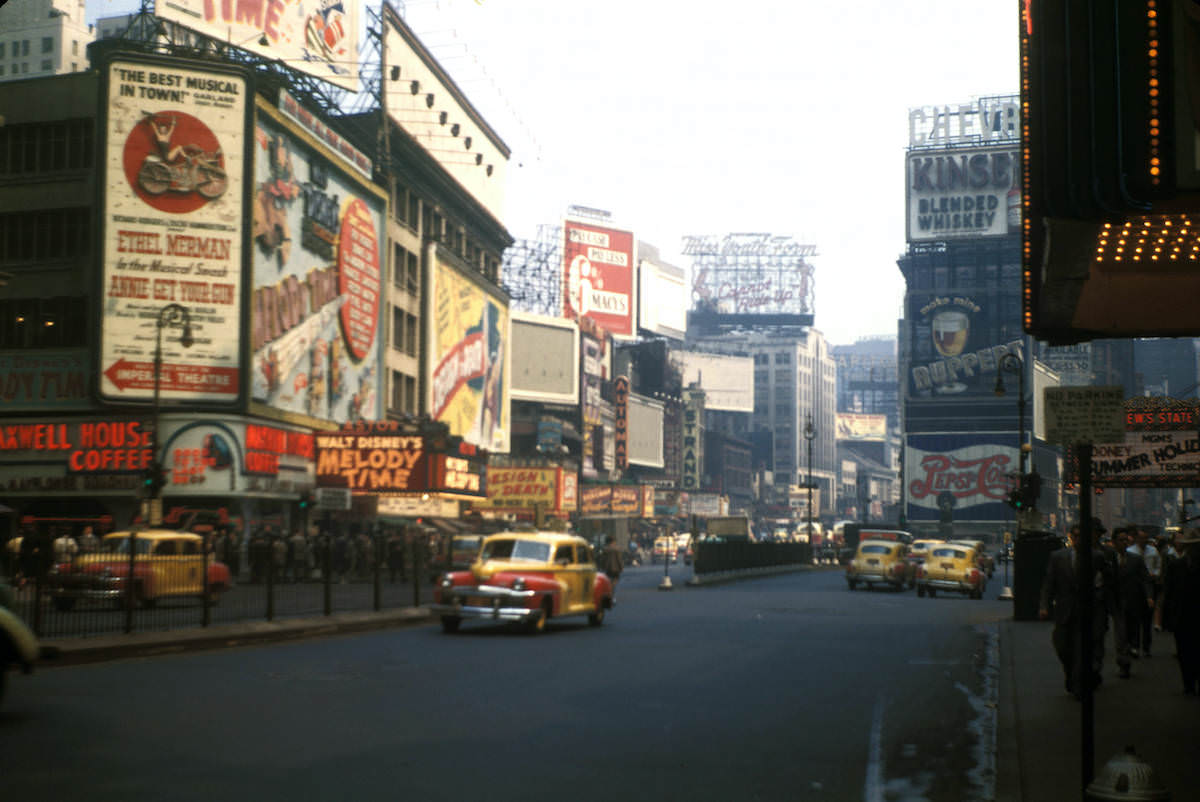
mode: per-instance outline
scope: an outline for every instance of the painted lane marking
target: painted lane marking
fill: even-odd
[[[883,774],[882,741],[884,699],[881,694],[877,699],[873,713],[869,739],[868,756],[864,789],[864,802],[883,802],[883,791],[884,787]]]

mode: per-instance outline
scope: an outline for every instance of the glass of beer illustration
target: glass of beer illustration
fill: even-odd
[[[945,357],[952,357],[960,355],[966,345],[969,332],[969,317],[965,312],[957,310],[942,310],[935,315],[932,320],[932,335],[935,347],[939,354]]]

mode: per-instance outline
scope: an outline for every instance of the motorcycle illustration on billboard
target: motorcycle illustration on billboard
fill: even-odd
[[[143,112],[142,122],[148,131],[155,148],[145,151],[136,175],[137,187],[150,196],[161,196],[168,193],[188,195],[194,192],[206,200],[215,200],[223,195],[228,185],[222,149],[207,150],[193,142],[174,144],[178,115],[173,113],[159,114]]]

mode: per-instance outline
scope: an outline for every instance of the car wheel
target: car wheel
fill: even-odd
[[[596,611],[588,616],[588,622],[590,626],[597,627],[602,625],[606,616],[606,610],[602,603]]]
[[[925,597],[926,593],[926,589],[924,585],[920,585],[918,584],[916,589],[918,597]]]
[[[67,598],[59,597],[54,599],[54,606],[56,610],[64,612],[72,611],[76,603],[76,599],[72,598]]]
[[[980,588],[976,588],[970,593],[970,598],[976,600],[982,600],[983,596],[982,589]]]
[[[930,598],[936,597],[936,589],[931,587],[927,589],[928,595]]]
[[[852,579],[848,581],[848,586],[851,591],[855,590],[857,586],[857,581]]]
[[[451,634],[458,631],[462,620],[458,617],[452,616],[443,616],[441,619],[441,625],[444,633]]]

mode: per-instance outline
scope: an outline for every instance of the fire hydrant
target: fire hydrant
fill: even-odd
[[[1169,802],[1171,794],[1160,782],[1154,769],[1136,754],[1133,746],[1127,746],[1124,752],[1113,757],[1106,763],[1097,776],[1086,788],[1086,799],[1106,802],[1113,801],[1142,802]]]

